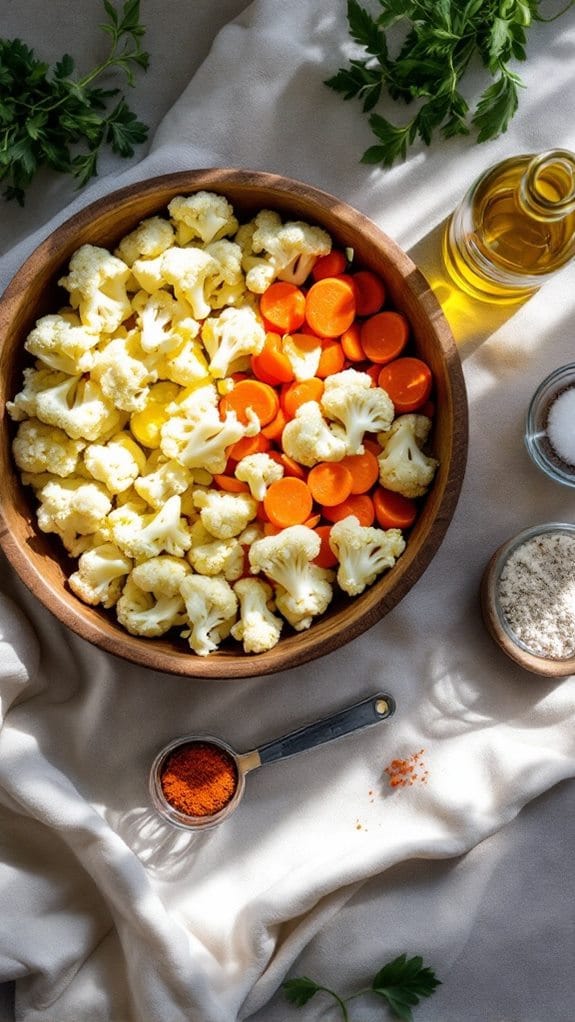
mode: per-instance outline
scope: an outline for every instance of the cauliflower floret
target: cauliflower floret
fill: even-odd
[[[284,467],[264,452],[260,452],[246,456],[239,461],[234,472],[236,478],[248,484],[252,497],[258,501],[263,501],[269,485],[283,477],[284,473]]]
[[[301,525],[286,528],[276,535],[266,537],[253,543],[249,551],[249,560],[253,574],[262,573],[277,584],[276,597],[277,608],[296,630],[302,630],[310,626],[313,617],[324,613],[332,598],[333,592],[331,582],[334,574],[312,563],[319,552],[321,543],[319,537],[313,530]]]
[[[90,441],[96,441],[121,428],[122,420],[120,412],[106,396],[97,382],[83,377],[64,377],[63,381],[39,391],[36,398],[36,415],[41,421],[60,428],[74,439],[84,439]]]
[[[96,353],[91,373],[92,379],[99,383],[103,393],[113,404],[116,408],[129,412],[139,411],[145,406],[149,387],[157,378],[157,372],[148,368],[135,336],[113,338]]]
[[[362,440],[365,432],[375,432],[388,429],[394,418],[394,406],[386,391],[381,388],[372,386],[370,375],[352,369],[347,369],[326,379],[320,405],[323,412],[329,419],[335,420],[343,426],[348,454],[361,454],[364,450]]]
[[[392,422],[391,428],[377,435],[383,452],[378,456],[380,482],[383,487],[411,498],[423,496],[426,492],[433,479],[439,462],[432,457],[426,456],[421,449],[427,439],[431,426],[431,421],[427,416],[413,413],[399,416]]]
[[[281,350],[288,359],[295,379],[299,381],[309,379],[316,375],[319,365],[322,351],[321,340],[313,335],[302,334],[288,335],[283,337]]]
[[[245,279],[242,269],[242,249],[238,244],[223,238],[205,246],[205,250],[215,261],[217,269],[210,278],[207,289],[207,296],[212,309],[219,309],[225,306],[235,305],[243,296],[245,292]]]
[[[187,638],[192,649],[200,656],[205,656],[216,650],[220,642],[228,635],[237,615],[238,600],[232,588],[224,578],[219,576],[207,577],[202,575],[190,574],[183,581],[180,588],[185,604],[187,617],[190,627],[181,632],[182,637]]]
[[[141,514],[130,505],[126,505],[116,508],[107,516],[106,527],[109,537],[125,554],[139,560],[155,557],[164,552],[182,558],[191,545],[191,537],[185,518],[181,518],[181,499],[179,495],[174,495],[168,499],[161,509],[151,514]]]
[[[21,422],[12,445],[12,450],[16,464],[23,471],[36,474],[48,471],[58,476],[65,477],[73,474],[77,468],[79,456],[85,445],[84,441],[71,438],[62,430],[33,418]]]
[[[300,285],[305,281],[318,257],[330,253],[332,244],[329,235],[322,228],[300,221],[283,223],[278,213],[268,210],[261,210],[253,220],[253,230],[250,224],[235,238],[244,250],[243,266],[246,271],[246,285],[252,291],[262,294],[276,278]]]
[[[127,432],[119,432],[104,444],[92,444],[87,447],[84,453],[84,462],[89,473],[97,480],[104,483],[111,494],[115,495],[126,490],[133,484],[145,467],[146,457],[142,450]]]
[[[182,558],[164,554],[149,559],[135,566],[132,571],[131,578],[142,591],[153,593],[157,597],[171,597],[180,596],[180,587],[183,580],[191,571],[189,564]]]
[[[94,606],[100,604],[107,608],[114,606],[121,594],[123,581],[130,571],[133,563],[131,559],[127,557],[112,543],[104,543],[93,547],[80,555],[78,568],[68,579],[71,590],[85,603]]]
[[[231,633],[234,638],[243,642],[243,648],[245,653],[261,653],[274,647],[279,641],[283,625],[283,620],[272,613],[274,605],[272,588],[262,580],[253,578],[245,578],[237,581],[233,588],[240,604],[240,617],[237,623],[232,626]]]
[[[40,502],[37,513],[39,527],[44,532],[58,534],[68,550],[73,551],[77,536],[86,536],[96,533],[103,525],[112,505],[109,495],[101,484],[74,476],[61,479],[51,479],[37,491],[37,497]]]
[[[131,273],[138,286],[150,294],[164,288],[168,282],[165,277],[163,271],[163,263],[164,253],[152,259],[141,258],[136,260],[131,267]]]
[[[358,595],[384,571],[392,567],[407,545],[399,529],[382,530],[374,527],[361,526],[356,516],[348,516],[333,525],[330,531],[329,544],[332,551],[338,560],[337,581],[340,587],[351,596]]]
[[[165,355],[155,366],[160,377],[171,381],[185,387],[194,386],[201,382],[210,380],[208,365],[204,352],[203,347],[199,341],[192,339],[187,339],[179,347]]]
[[[167,207],[175,227],[177,244],[182,245],[199,241],[208,244],[223,237],[233,235],[239,226],[232,206],[224,196],[205,191],[199,191],[189,196],[175,196]]]
[[[188,468],[202,468],[211,473],[220,473],[224,471],[227,460],[226,448],[244,436],[251,436],[259,432],[259,422],[256,416],[248,411],[249,422],[246,426],[239,421],[234,411],[228,411],[224,419],[220,418],[218,407],[218,395],[215,387],[211,384],[190,391],[168,407],[169,419],[161,426],[160,435],[161,450],[167,458],[173,458]]]
[[[209,291],[209,280],[218,273],[219,267],[215,259],[206,252],[197,248],[183,248],[171,247],[161,257],[161,268],[163,277],[173,287],[176,299],[186,301],[190,304],[194,318],[204,320],[210,315],[211,307],[206,296]]]
[[[37,400],[39,394],[68,380],[68,375],[62,372],[43,367],[37,364],[33,367],[26,367],[23,371],[23,387],[15,396],[13,401],[6,401],[6,409],[13,421],[21,421],[27,418],[31,418],[37,416]]]
[[[230,493],[223,491],[197,489],[193,491],[194,504],[200,511],[200,519],[205,528],[215,537],[225,539],[239,535],[256,516],[257,510],[257,503],[250,495],[242,493]]]
[[[159,216],[153,216],[140,222],[136,229],[123,238],[115,251],[115,255],[131,267],[136,260],[142,258],[154,258],[160,255],[174,243],[174,229],[168,220]]]
[[[185,610],[183,598],[177,593],[171,596],[165,595],[156,596],[155,592],[145,591],[134,581],[133,572],[128,578],[121,595],[116,604],[116,614],[121,625],[131,634],[147,637],[157,637],[163,635],[173,627],[181,625],[185,622]]]
[[[181,347],[183,342],[194,339],[199,333],[200,325],[192,316],[189,304],[177,300],[166,289],[160,289],[150,295],[144,290],[137,292],[132,301],[132,306],[137,315],[137,321],[140,331],[139,342],[143,351],[149,353],[165,354]]]
[[[198,574],[209,576],[221,575],[228,581],[234,581],[240,578],[244,570],[244,550],[238,538],[232,537],[225,539],[217,538],[206,529],[201,520],[197,520],[191,528],[192,545],[187,555],[189,562]]]
[[[261,353],[265,340],[265,330],[257,314],[249,307],[235,308],[231,307],[226,309],[217,317],[211,317],[204,322],[202,329],[202,339],[210,357],[209,368],[210,374],[215,378],[222,378],[228,375],[230,364],[240,357]]]
[[[194,480],[193,473],[174,459],[166,459],[158,450],[147,461],[143,471],[134,482],[134,488],[139,496],[143,498],[151,507],[159,510],[171,496],[184,494]]]
[[[24,346],[29,353],[38,358],[46,365],[69,375],[79,375],[90,370],[93,363],[93,349],[100,340],[100,334],[89,330],[78,322],[76,325],[60,314],[52,314],[41,317],[27,337]]]
[[[334,432],[323,417],[319,404],[313,401],[303,403],[297,410],[295,417],[285,425],[282,435],[282,448],[287,455],[308,468],[322,461],[340,461],[347,453],[347,441]]]
[[[58,283],[70,293],[70,303],[73,308],[77,309],[82,323],[92,331],[110,333],[117,329],[120,324],[131,315],[131,305],[126,289],[126,283],[130,275],[130,269],[124,262],[111,254],[106,248],[85,244],[76,251],[71,259],[67,276],[62,277]]]

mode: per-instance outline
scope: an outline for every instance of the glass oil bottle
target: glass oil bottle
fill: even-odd
[[[448,221],[443,240],[443,257],[446,268],[454,283],[466,293],[479,300],[503,304],[521,301],[533,294],[555,272],[575,256],[575,153],[557,148],[538,155],[521,155],[507,159],[490,169],[474,183]]]

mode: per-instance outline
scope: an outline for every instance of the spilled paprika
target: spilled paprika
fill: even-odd
[[[238,782],[238,770],[233,757],[220,747],[207,741],[194,741],[179,746],[169,754],[161,771],[160,780],[161,788],[165,798],[174,809],[189,816],[204,817],[217,814],[230,802],[237,788]]]

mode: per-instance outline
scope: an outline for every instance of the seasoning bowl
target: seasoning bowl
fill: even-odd
[[[148,782],[152,805],[163,819],[177,827],[190,831],[209,829],[225,821],[236,809],[244,793],[246,775],[261,766],[281,760],[358,731],[364,730],[390,718],[395,712],[395,700],[386,693],[379,692],[317,721],[312,722],[247,752],[237,754],[225,740],[210,735],[192,734],[175,739],[159,751],[153,761]]]
[[[543,380],[532,397],[526,417],[525,442],[528,451],[534,463],[551,479],[566,486],[575,487],[575,362],[558,368]]]
[[[575,673],[575,525],[570,523],[549,522],[527,528],[505,542],[495,551],[487,565],[481,581],[481,606],[484,622],[492,637],[509,657],[526,670],[542,676],[561,677]]]

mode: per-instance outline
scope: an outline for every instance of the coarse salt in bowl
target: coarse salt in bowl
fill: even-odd
[[[486,568],[481,582],[481,604],[485,624],[494,639],[511,659],[533,673],[559,677],[575,672],[575,524],[550,522],[527,528],[504,543],[495,551]]]
[[[555,481],[567,486],[575,487],[575,362],[558,368],[545,378],[534,393],[527,412],[525,432],[525,441],[527,449],[533,461],[547,476]]]

